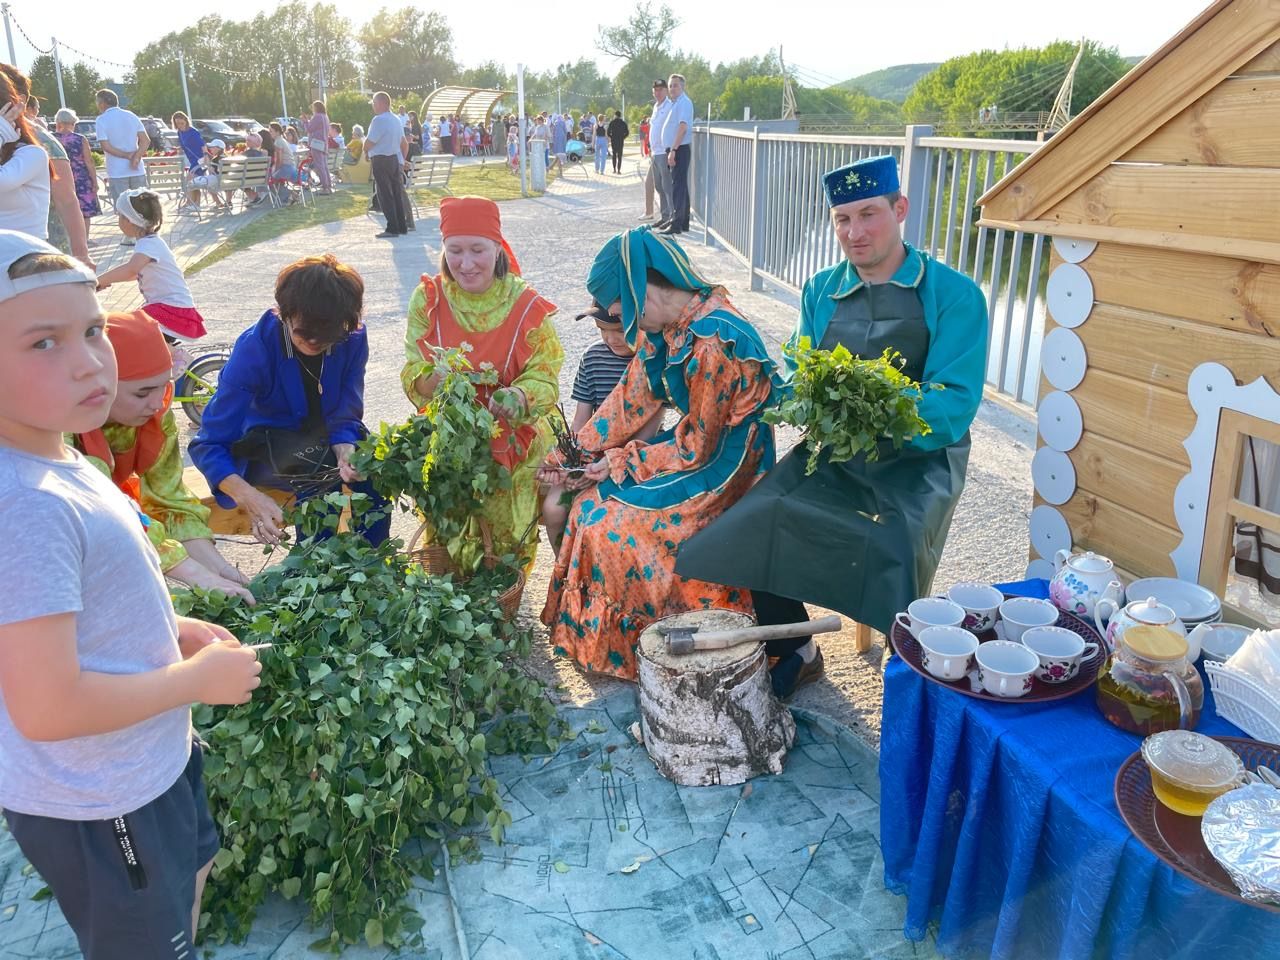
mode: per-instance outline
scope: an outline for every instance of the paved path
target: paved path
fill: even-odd
[[[191,278],[191,286],[215,340],[229,342],[271,305],[274,277],[280,269],[300,256],[330,252],[359,269],[366,281],[366,320],[370,338],[370,359],[366,382],[366,420],[372,425],[404,418],[411,412],[399,386],[406,304],[422,273],[437,271],[440,249],[438,215],[429,212],[419,220],[417,232],[395,241],[373,239],[381,224],[368,216],[293,232],[234,255]],[[619,230],[635,225],[643,207],[642,183],[633,163],[623,175],[600,175],[576,165],[542,197],[503,203],[504,230],[522,264],[525,277],[562,309],[556,320],[566,353],[561,396],[568,396],[579,355],[598,337],[593,324],[575,322],[572,315],[588,300],[583,282],[597,249]],[[960,503],[936,583],[944,586],[962,579],[997,581],[1021,578],[1026,562],[1027,520],[1031,506],[1030,461],[1034,446],[1034,427],[988,401],[974,426],[967,487]],[[823,641],[828,679],[803,690],[795,703],[836,716],[873,744],[878,743],[881,645],[862,655],[853,652],[851,631]],[[745,268],[726,251],[703,246],[697,233],[685,236],[685,247],[704,274],[728,285],[738,306],[757,324],[771,349],[776,352],[796,323],[797,309],[786,297],[747,290]],[[614,688],[609,681],[586,680],[564,661],[551,661],[542,643],[530,666],[547,680],[566,688],[566,697],[581,702]],[[544,601],[550,552],[544,547],[526,593],[526,609],[536,615]],[[240,550],[247,571],[262,566],[260,550]],[[407,518],[400,518],[395,531],[405,537],[413,531]]]

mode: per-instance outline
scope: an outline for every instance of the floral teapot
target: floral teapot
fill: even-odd
[[[1122,607],[1118,601],[1110,597],[1104,597],[1096,604],[1094,618],[1099,634],[1104,636],[1109,646],[1114,650],[1118,636],[1131,627],[1142,626],[1164,628],[1185,639],[1187,634],[1185,626],[1172,609],[1150,597],[1144,600],[1130,602]],[[1103,620],[1109,620],[1104,634]]]
[[[1049,592],[1051,600],[1062,610],[1085,618],[1094,617],[1097,603],[1104,598],[1108,598],[1118,605],[1123,602],[1124,593],[1121,583],[1115,576],[1113,563],[1110,559],[1092,552],[1070,555],[1064,548],[1055,554],[1055,573],[1050,583]]]

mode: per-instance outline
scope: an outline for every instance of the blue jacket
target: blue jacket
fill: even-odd
[[[921,381],[941,385],[946,389],[926,391],[918,406],[919,415],[930,425],[932,432],[908,442],[910,448],[929,451],[954,444],[965,436],[976,414],[983,396],[988,344],[988,313],[984,294],[971,279],[906,244],[907,258],[889,283],[918,290],[930,336],[930,344]],[[810,277],[803,289],[800,321],[791,343],[808,336],[814,346],[820,345],[840,299],[848,296],[863,285],[860,275],[847,259]],[[783,356],[789,375],[794,373],[794,359]]]
[[[203,138],[199,131],[192,127],[188,127],[187,129],[179,133],[179,143],[188,161],[190,169],[201,163],[205,155]]]
[[[297,430],[304,425],[308,411],[300,364],[285,351],[281,321],[273,308],[239,336],[221,373],[216,391],[204,411],[200,430],[189,446],[190,458],[205,477],[219,504],[230,509],[235,503],[219,491],[219,484],[230,475],[244,475],[248,461],[234,457],[230,448],[250,430],[260,426]],[[364,381],[368,354],[367,332],[361,326],[345,342],[333,346],[327,354],[321,376],[321,405],[331,444],[359,442],[368,432],[362,422]]]

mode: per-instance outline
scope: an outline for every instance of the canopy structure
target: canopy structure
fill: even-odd
[[[442,114],[457,115],[466,123],[483,124],[487,126],[495,104],[505,97],[515,97],[510,92],[494,89],[486,89],[458,86],[444,86],[436,89],[424,100],[421,112],[422,116],[437,117]]]

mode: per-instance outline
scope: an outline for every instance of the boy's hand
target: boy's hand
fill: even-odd
[[[210,644],[227,641],[238,642],[237,638],[228,630],[221,626],[192,618],[177,616],[179,646],[184,659],[189,659]]]
[[[211,569],[192,556],[188,556],[166,572],[166,576],[188,586],[205,590],[221,592],[228,595],[241,597],[250,605],[256,604],[256,600],[243,583],[243,577],[236,573],[236,581]]]
[[[233,640],[207,644],[194,653],[190,661],[191,668],[196,671],[196,688],[199,702],[211,705],[230,705],[247,703],[251,698],[252,691],[260,686],[261,664],[257,661],[256,650],[241,645],[238,640]]]

